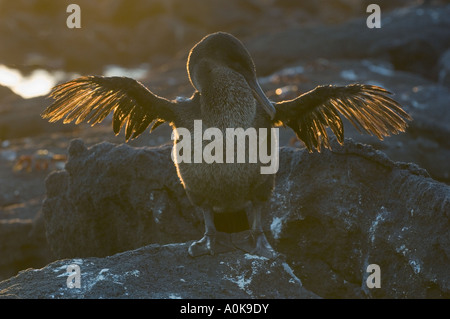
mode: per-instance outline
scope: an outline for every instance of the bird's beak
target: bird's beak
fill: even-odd
[[[267,112],[271,119],[272,120],[274,119],[276,111],[273,105],[262,90],[257,80],[255,79],[251,79],[253,80],[247,82],[252,90],[254,96],[257,100],[263,107],[266,112]]]

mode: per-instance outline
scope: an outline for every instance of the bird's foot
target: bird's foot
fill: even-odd
[[[269,259],[274,259],[278,257],[279,255],[271,246],[263,232],[258,232],[260,233],[252,233],[252,236],[255,242],[255,247],[251,252],[251,254],[257,255],[265,257]]]
[[[222,253],[230,251],[235,250],[235,248],[231,242],[230,235],[225,233],[217,232],[212,234],[206,233],[203,238],[198,241],[192,243],[188,250],[189,256],[196,257],[204,255],[210,255],[214,256],[215,254]]]
[[[206,232],[202,239],[199,240],[192,243],[188,250],[189,255],[193,257],[196,257],[209,254],[213,256],[215,255],[215,251],[214,250],[215,246],[216,234],[208,234]]]
[[[234,238],[233,242],[236,247],[250,254],[265,257],[269,259],[276,259],[279,255],[271,246],[263,232],[256,232],[252,231],[248,232],[239,238]]]

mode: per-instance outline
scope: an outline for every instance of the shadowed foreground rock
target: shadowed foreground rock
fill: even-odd
[[[347,140],[343,148],[334,142],[332,151],[310,154],[301,149],[285,148],[280,149],[280,168],[273,198],[266,206],[265,228],[269,239],[277,250],[285,255],[287,263],[309,291],[326,298],[409,298],[450,297],[450,274],[448,268],[450,252],[449,216],[450,212],[450,187],[429,178],[427,172],[412,164],[396,163],[371,147]],[[163,244],[189,241],[200,237],[203,231],[201,216],[196,215],[181,186],[170,158],[170,146],[155,148],[134,148],[124,145],[102,143],[87,149],[81,140],[74,140],[69,149],[69,161],[65,170],[51,174],[46,181],[47,195],[43,208],[48,241],[57,258],[102,257],[154,243]],[[132,263],[141,269],[142,277],[155,273],[163,277],[177,263],[183,264],[193,277],[185,277],[185,281],[198,284],[199,290],[192,289],[181,297],[206,296],[202,292],[203,286],[216,285],[214,278],[200,279],[194,275],[205,267],[212,269],[220,265],[220,260],[230,258],[237,264],[248,264],[244,253],[232,252],[214,257],[206,256],[196,261],[188,260],[184,244],[180,246],[170,246],[171,259],[155,254],[162,268],[154,268],[137,264],[126,256],[134,256],[137,252],[131,252],[112,257],[121,263]],[[28,270],[17,277],[0,284],[0,288],[11,294],[13,285],[28,287],[28,296],[32,296],[34,287],[46,278],[45,272]],[[381,288],[369,289],[366,284],[367,268],[372,263],[381,267]],[[97,277],[110,257],[103,259],[90,258],[82,262],[95,265]],[[124,288],[119,284],[116,296],[133,296],[140,286]],[[147,297],[168,297],[169,291],[162,288],[162,292],[152,292]],[[212,298],[224,296],[219,291],[206,289]],[[267,283],[266,290],[273,286],[273,280],[263,280],[259,284]],[[91,292],[84,297],[102,297],[101,293]],[[136,268],[112,272],[119,276]],[[58,262],[54,267],[61,267],[68,262]],[[146,248],[138,251],[153,251],[157,248]],[[224,270],[220,278],[230,276]],[[144,260],[152,259],[152,252]]]
[[[39,267],[48,263],[52,259],[52,254],[47,246],[47,241],[45,235],[45,230],[42,218],[37,217],[35,220],[27,219],[22,219],[0,220],[0,268],[1,280],[8,278],[16,274],[18,270],[30,267]]]
[[[391,161],[382,153],[362,144],[356,144],[346,139],[345,147],[333,146],[334,152],[308,154],[300,150],[284,149],[280,157],[280,170],[275,191],[270,208],[272,219],[266,220],[277,242],[277,250],[285,254],[297,275],[306,287],[322,297],[427,298],[450,297],[450,273],[449,269],[450,245],[449,221],[450,213],[450,187],[429,178],[426,172],[415,165]],[[367,289],[367,267],[371,263],[381,267],[381,289]]]
[[[216,257],[206,256],[199,258],[190,258],[187,253],[188,244],[171,244],[166,246],[152,245],[122,253],[106,258],[67,259],[54,262],[42,269],[23,271],[16,276],[0,284],[0,297],[9,298],[153,298],[161,299],[210,298],[318,298],[303,288],[300,281],[285,262],[279,261],[273,262],[265,258],[248,254],[244,255],[233,251]],[[67,279],[70,274],[67,270],[68,265],[78,265],[81,275],[80,288],[67,288]]]

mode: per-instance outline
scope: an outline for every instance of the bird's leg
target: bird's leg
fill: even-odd
[[[256,206],[252,205],[248,207],[249,217],[251,221],[251,226],[250,235],[248,232],[244,233],[236,234],[233,239],[233,244],[238,248],[249,253],[269,258],[270,259],[275,259],[278,255],[271,246],[266,237],[264,233],[262,228],[261,213],[261,205]]]
[[[215,244],[216,236],[217,232],[214,223],[213,214],[212,210],[206,209],[202,209],[204,218],[205,226],[205,233],[202,239],[191,244],[188,250],[189,254],[193,257],[209,254],[214,255],[215,253]]]
[[[266,257],[272,259],[276,258],[278,255],[272,247],[268,241],[263,231],[261,217],[261,206],[258,207],[252,206],[253,219],[252,224],[251,232],[255,246],[251,253],[257,255]]]

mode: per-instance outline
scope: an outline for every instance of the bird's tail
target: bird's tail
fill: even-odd
[[[249,224],[247,215],[244,209],[240,211],[232,212],[228,212],[214,213],[214,220],[215,226],[217,231],[228,233],[235,233],[247,230],[249,229]]]

